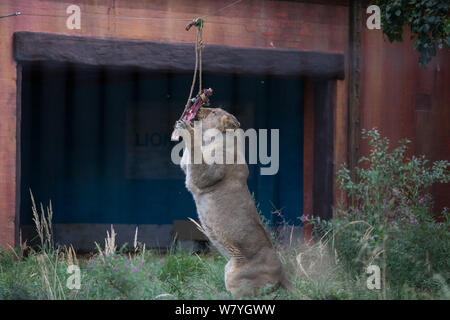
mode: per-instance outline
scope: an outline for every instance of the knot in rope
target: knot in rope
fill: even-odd
[[[180,119],[183,118],[187,111],[190,107],[192,103],[196,101],[196,98],[192,100],[192,97],[195,86],[198,71],[199,83],[199,90],[197,96],[197,98],[201,97],[201,100],[206,102],[203,95],[203,97],[201,96],[202,92],[202,51],[204,47],[203,42],[202,36],[202,32],[204,24],[204,20],[201,17],[194,19],[186,26],[186,31],[189,31],[192,26],[198,27],[197,28],[196,40],[195,47],[195,65],[192,83],[190,91],[189,96],[186,103],[185,108]]]

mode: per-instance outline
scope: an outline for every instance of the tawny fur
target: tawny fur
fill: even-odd
[[[270,285],[274,288],[283,287],[292,291],[292,286],[287,280],[280,261],[277,255],[260,219],[252,197],[247,186],[248,170],[247,164],[192,164],[190,160],[195,148],[200,148],[203,157],[214,148],[219,146],[214,145],[215,141],[208,143],[204,140],[202,147],[193,145],[189,148],[185,148],[181,162],[181,167],[186,175],[186,187],[192,194],[195,201],[200,222],[210,240],[229,260],[225,267],[225,281],[226,289],[235,297],[241,297],[255,294],[258,289]],[[222,133],[225,140],[225,130],[239,128],[239,123],[234,116],[219,108],[201,108],[197,114],[196,120],[202,122],[203,131],[212,128],[218,128]],[[187,129],[193,138],[193,128],[187,123],[183,121],[178,121],[176,129]],[[223,147],[224,153],[234,152]]]

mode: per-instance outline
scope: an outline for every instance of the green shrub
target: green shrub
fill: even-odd
[[[353,173],[344,165],[338,172],[337,177],[340,188],[346,192],[349,204],[346,209],[342,204],[335,210],[334,219],[330,221],[314,220],[315,230],[329,239],[339,258],[350,274],[361,276],[368,265],[375,264],[381,268],[385,287],[400,288],[411,288],[436,292],[445,288],[449,280],[450,260],[450,216],[448,210],[444,210],[439,217],[434,217],[432,209],[433,201],[428,191],[430,186],[435,183],[446,183],[450,182],[449,165],[448,161],[438,161],[431,163],[423,157],[406,157],[408,140],[400,141],[399,146],[391,151],[389,139],[381,136],[376,129],[363,132],[363,138],[368,140],[370,148],[369,156],[361,158]]]
[[[383,33],[387,36],[390,42],[399,41],[403,41],[403,31],[405,26],[409,26],[411,33],[410,39],[415,39],[414,44],[414,48],[419,54],[419,63],[424,66],[430,61],[433,56],[436,56],[436,47],[443,50],[444,46],[450,49],[450,20],[448,15],[450,4],[448,1],[436,0],[378,0],[377,3],[380,7]]]

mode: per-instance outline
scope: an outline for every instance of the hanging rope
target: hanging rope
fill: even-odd
[[[108,15],[94,14],[84,13],[82,18],[95,19],[110,19],[125,20],[148,21],[191,21],[191,19],[183,18],[159,17],[140,17],[120,16]],[[44,14],[40,13],[27,13],[25,7],[25,11],[17,12],[10,14],[4,15],[0,15],[0,19],[3,18],[21,15],[24,16],[45,17],[54,18],[67,18],[67,15]],[[244,0],[237,0],[219,9],[201,17],[203,20],[207,17],[213,16],[220,12],[237,4]]]
[[[184,118],[193,103],[195,108],[194,112],[196,112],[200,107],[205,105],[209,105],[209,101],[208,97],[212,95],[212,89],[202,89],[203,86],[202,81],[202,51],[204,47],[203,43],[202,34],[204,22],[203,18],[196,18],[190,23],[185,27],[188,32],[192,26],[198,27],[197,28],[195,47],[195,64],[193,77],[189,95],[183,112],[180,119]],[[199,84],[199,90],[197,96],[193,99],[192,97],[194,90],[197,77],[198,72]],[[189,121],[191,119],[186,119]]]
[[[0,15],[0,18],[4,18],[16,16],[21,15],[21,12],[17,11],[17,12],[5,15]]]
[[[202,59],[201,52],[203,48],[202,37],[202,32],[204,21],[200,18],[196,18],[190,23],[186,27],[186,31],[189,31],[192,26],[196,26],[197,30],[195,48],[195,65],[192,83],[189,96],[186,105],[187,107],[190,103],[195,85],[198,69],[200,69],[199,75],[199,92],[202,87]],[[200,68],[199,67],[200,64]]]

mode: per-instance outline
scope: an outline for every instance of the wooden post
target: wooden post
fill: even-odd
[[[349,4],[349,82],[349,97],[348,106],[349,110],[348,115],[348,132],[349,168],[352,169],[357,166],[360,150],[360,60],[361,46],[362,20],[361,13],[362,5],[360,0],[351,0]],[[356,179],[353,173],[352,174],[352,179]],[[351,199],[352,205],[355,199]]]
[[[305,79],[304,86],[304,148],[303,153],[304,157],[303,168],[303,215],[312,217],[314,212],[313,207],[313,190],[314,168],[314,82],[310,79]],[[313,228],[312,224],[305,220],[303,227],[304,243],[309,244],[313,239]]]
[[[313,99],[314,103],[314,140],[313,195],[313,208],[314,216],[319,217],[323,220],[331,220],[333,212],[332,210],[333,202],[333,182],[334,138],[334,113],[336,102],[336,80],[322,80],[314,82],[314,95]]]
[[[22,111],[21,107],[22,101],[22,75],[23,69],[21,64],[17,64],[16,94],[16,157],[15,161],[16,165],[16,173],[15,190],[16,202],[14,226],[15,226],[14,233],[14,246],[21,245],[20,232],[20,225],[21,185],[21,127]]]

